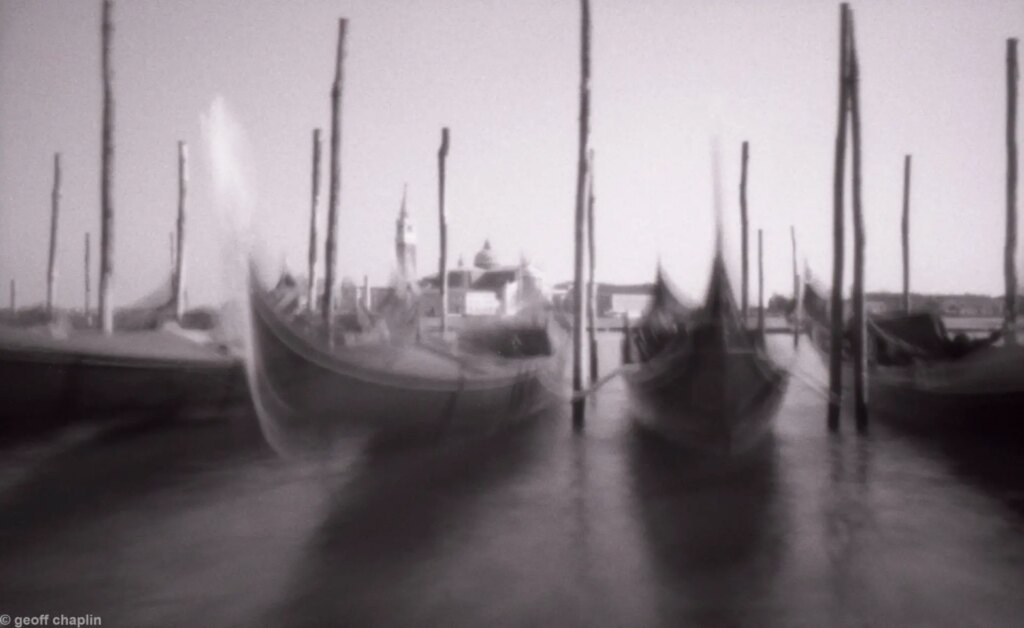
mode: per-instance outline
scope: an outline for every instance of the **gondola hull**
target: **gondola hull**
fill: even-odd
[[[342,438],[365,436],[390,438],[463,432],[486,432],[533,415],[556,399],[550,391],[562,368],[559,355],[486,363],[445,354],[444,350],[417,345],[396,347],[385,344],[329,349],[296,331],[275,310],[265,296],[254,290],[251,297],[252,327],[252,357],[247,369],[266,436],[278,447],[313,449],[327,446]]]
[[[122,355],[47,347],[5,345],[0,350],[0,439],[10,439],[30,436],[79,421],[168,420],[222,415],[248,398],[241,362],[229,356],[194,359],[139,355]]]
[[[869,405],[872,415],[898,426],[917,432],[989,439],[1009,438],[1024,444],[1024,346],[988,346],[960,359],[898,366],[882,366],[870,362],[867,375]],[[810,331],[813,345],[824,361],[828,363],[829,331],[821,325],[812,322]],[[852,389],[852,365],[844,360],[843,367],[844,391]]]
[[[666,359],[661,363],[651,363],[625,376],[634,418],[640,427],[693,452],[715,455],[735,455],[751,450],[768,434],[784,394],[787,378],[783,372],[763,362],[761,357],[743,352],[724,352],[697,357]]]
[[[703,306],[699,310],[688,309],[659,270],[651,307],[627,342],[634,342],[638,361],[625,375],[635,420],[640,427],[690,451],[718,456],[741,454],[754,449],[769,432],[788,382],[788,374],[774,364],[757,338],[745,329],[734,301],[720,251],[715,257],[711,278]]]

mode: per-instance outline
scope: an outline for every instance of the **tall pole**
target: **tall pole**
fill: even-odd
[[[1017,283],[1015,257],[1017,242],[1016,192],[1017,182],[1016,112],[1017,106],[1017,86],[1019,75],[1017,56],[1017,38],[1009,38],[1007,42],[1007,129],[1006,133],[1007,153],[1007,212],[1004,272],[1005,270],[1006,293],[1004,333],[1007,344],[1016,345]]]
[[[54,158],[54,176],[51,200],[51,215],[47,278],[46,305],[46,316],[52,319],[57,273],[56,263],[57,259],[57,247],[59,218],[61,195],[61,160],[60,153],[55,153]]]
[[[86,232],[84,240],[84,315],[87,326],[90,320],[91,294],[91,244],[90,233]]]
[[[622,313],[622,331],[623,337],[621,351],[621,358],[622,364],[632,364],[633,360],[632,353],[632,333],[630,328],[629,317],[628,313]]]
[[[861,132],[859,98],[859,64],[856,48],[854,23],[852,11],[847,8],[848,22],[848,37],[849,91],[852,149],[852,196],[854,235],[852,315],[854,330],[853,338],[855,418],[858,431],[866,430],[868,423],[867,349],[867,331],[865,305],[865,252],[866,236],[862,205]]]
[[[573,349],[572,386],[575,395],[572,406],[573,426],[578,429],[584,425],[584,401],[580,394],[582,390],[582,355],[584,316],[584,271],[587,159],[589,138],[590,56],[590,44],[591,32],[589,0],[581,0],[581,66],[579,97],[579,125],[575,217]]]
[[[99,305],[100,328],[104,334],[113,333],[113,306],[112,302],[113,278],[114,222],[113,180],[114,166],[114,99],[112,86],[113,74],[111,55],[113,28],[112,16],[113,4],[111,0],[103,0],[101,33],[102,47],[102,77],[103,81],[101,155],[101,217],[100,250]]]
[[[791,224],[792,271],[793,279],[793,342],[794,348],[798,348],[801,328],[802,309],[801,300],[800,280],[797,262],[797,247],[795,231],[795,227]]]
[[[446,184],[446,163],[449,147],[449,128],[443,127],[441,133],[441,142],[438,152],[438,179],[439,235],[440,242],[439,263],[440,303],[440,327],[442,338],[447,334],[448,298],[447,221],[445,200]]]
[[[175,268],[173,278],[173,288],[175,312],[175,319],[181,324],[185,311],[184,290],[185,282],[185,250],[186,234],[185,230],[186,222],[186,204],[188,179],[187,164],[187,146],[185,142],[179,140],[178,145],[178,205],[176,231]]]
[[[315,312],[317,305],[317,280],[316,267],[318,238],[317,234],[318,210],[320,189],[321,129],[317,128],[313,131],[311,199],[310,225],[309,236],[308,263],[307,309],[311,312]]]
[[[595,172],[594,167],[594,151],[590,150],[588,154],[588,192],[586,226],[587,225],[588,274],[586,300],[586,311],[588,331],[590,378],[591,383],[597,382],[599,375],[598,348],[596,336],[596,286],[595,282],[596,258],[594,211],[595,206],[594,185]]]
[[[746,189],[747,185],[747,174],[749,155],[749,144],[745,140],[742,144],[740,195],[741,227],[741,310],[743,323],[745,328],[747,324],[749,283],[748,276],[749,272],[748,251],[748,218]]]
[[[829,382],[828,426],[830,430],[838,429],[840,416],[842,383],[841,379],[843,340],[843,300],[844,228],[844,210],[843,206],[845,149],[847,120],[847,46],[848,4],[844,2],[841,6],[840,41],[839,100],[837,131],[835,143],[833,205],[833,270],[831,304],[831,330]]]
[[[368,275],[364,275],[363,279],[362,294],[362,302],[364,310],[368,311],[369,313],[371,304],[370,299],[370,289]]]
[[[909,314],[911,310],[910,295],[909,254],[909,243],[910,225],[909,221],[910,189],[912,158],[909,154],[905,156],[904,163],[903,197],[901,231],[902,235],[903,286],[902,301],[902,307],[905,314]]]
[[[9,283],[9,301],[10,311],[13,315],[16,311],[17,306],[16,301],[16,279],[11,279]]]
[[[335,296],[334,292],[337,250],[337,226],[341,187],[340,183],[341,171],[340,155],[341,133],[341,103],[343,80],[343,66],[347,20],[339,18],[335,76],[331,96],[332,105],[331,128],[331,143],[329,193],[329,204],[325,251],[325,282],[322,312],[330,344],[334,342],[333,317]]]
[[[763,262],[763,230],[758,228],[758,311],[757,315],[758,335],[758,342],[765,343],[765,326],[764,303],[764,285]]]

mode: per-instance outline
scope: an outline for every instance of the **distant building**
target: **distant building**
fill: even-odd
[[[1004,298],[984,295],[968,294],[953,295],[947,294],[927,295],[912,293],[910,297],[911,308],[916,311],[930,311],[942,316],[953,317],[998,317],[1003,315],[1004,307]],[[902,294],[885,292],[872,293],[865,293],[865,310],[871,314],[881,314],[902,311],[903,305]],[[845,302],[845,309],[849,308],[848,298]]]
[[[597,283],[595,299],[596,303],[596,315],[603,317],[628,315],[631,319],[641,315],[649,306],[653,288],[653,284],[615,284]],[[574,299],[573,282],[567,281],[555,285],[553,291],[556,306],[565,311],[571,311]]]
[[[399,216],[396,222],[396,235],[395,242],[397,266],[399,275],[410,281],[416,281],[416,236],[407,208],[407,189],[403,187],[403,193]]]
[[[396,285],[370,287],[366,285],[352,292],[350,300],[354,306],[357,299],[371,312],[380,312],[384,309],[401,308],[400,304],[405,302],[416,289],[417,264],[416,248],[417,238],[408,210],[407,187],[404,187],[398,216],[396,220],[395,241],[396,273],[401,290],[396,292]]]
[[[865,311],[869,314],[880,314],[892,311],[899,306],[889,302],[887,300],[873,299],[866,295],[865,296]]]
[[[939,297],[941,312],[944,316],[979,317],[1002,317],[1004,310],[1004,298],[996,298],[978,295],[952,295]]]
[[[492,250],[489,240],[486,240],[481,250],[475,255],[473,267],[467,269],[460,258],[457,268],[448,271],[448,313],[454,315],[476,316],[481,315],[503,315],[515,313],[525,304],[547,298],[542,275],[538,269],[524,260],[514,265],[503,265],[498,262]],[[421,314],[428,317],[441,316],[440,277],[436,274],[420,279]]]

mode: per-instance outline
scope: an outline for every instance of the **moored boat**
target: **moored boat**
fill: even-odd
[[[394,342],[395,334],[378,334],[365,343],[350,337],[333,347],[315,330],[304,329],[279,308],[271,291],[260,287],[254,279],[250,289],[252,341],[249,369],[250,384],[267,439],[280,449],[320,448],[349,435],[378,437],[445,434],[451,432],[485,432],[531,416],[557,399],[553,392],[564,367],[554,320],[543,314],[533,320],[515,318],[499,321],[465,332],[458,343],[427,337]]]
[[[81,420],[161,420],[199,416],[219,416],[246,398],[244,374],[240,362],[226,351],[202,345],[169,331],[155,330],[118,333],[107,337],[97,332],[81,332],[67,339],[56,339],[43,334],[2,326],[0,335],[0,437],[10,439],[33,435]]]
[[[868,320],[868,398],[872,415],[915,431],[994,438],[1013,438],[1019,442],[1024,436],[1024,346],[1000,344],[998,331],[980,339],[969,339],[963,334],[951,335],[937,313],[918,313],[877,315]],[[807,282],[804,292],[805,313],[812,344],[827,362],[830,339],[828,309],[820,287]],[[844,383],[849,384],[851,367],[844,341]]]
[[[772,362],[755,336],[745,329],[735,302],[721,253],[715,255],[710,280],[703,306],[697,309],[687,308],[659,268],[651,307],[632,332],[636,366],[624,374],[634,407],[634,417],[640,427],[694,451],[712,454],[736,454],[751,450],[769,433],[772,419],[779,407],[788,379],[786,372]]]

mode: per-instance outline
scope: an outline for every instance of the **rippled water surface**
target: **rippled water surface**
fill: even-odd
[[[793,358],[788,337],[772,337],[772,349],[799,374],[791,383],[771,442],[758,454],[732,464],[697,464],[634,432],[620,381],[613,381],[593,399],[584,433],[573,434],[565,407],[521,428],[473,441],[369,450],[353,442],[329,460],[280,460],[261,443],[253,421],[105,433],[54,451],[8,454],[0,499],[0,611],[16,616],[40,613],[99,616],[105,626],[553,625],[862,626],[1018,626],[1024,611],[1024,457],[1004,450],[909,439],[877,423],[864,439],[847,430],[830,437],[824,427],[824,400],[814,384],[825,377],[817,357],[805,350]],[[617,336],[602,337],[605,368],[614,366]]]

